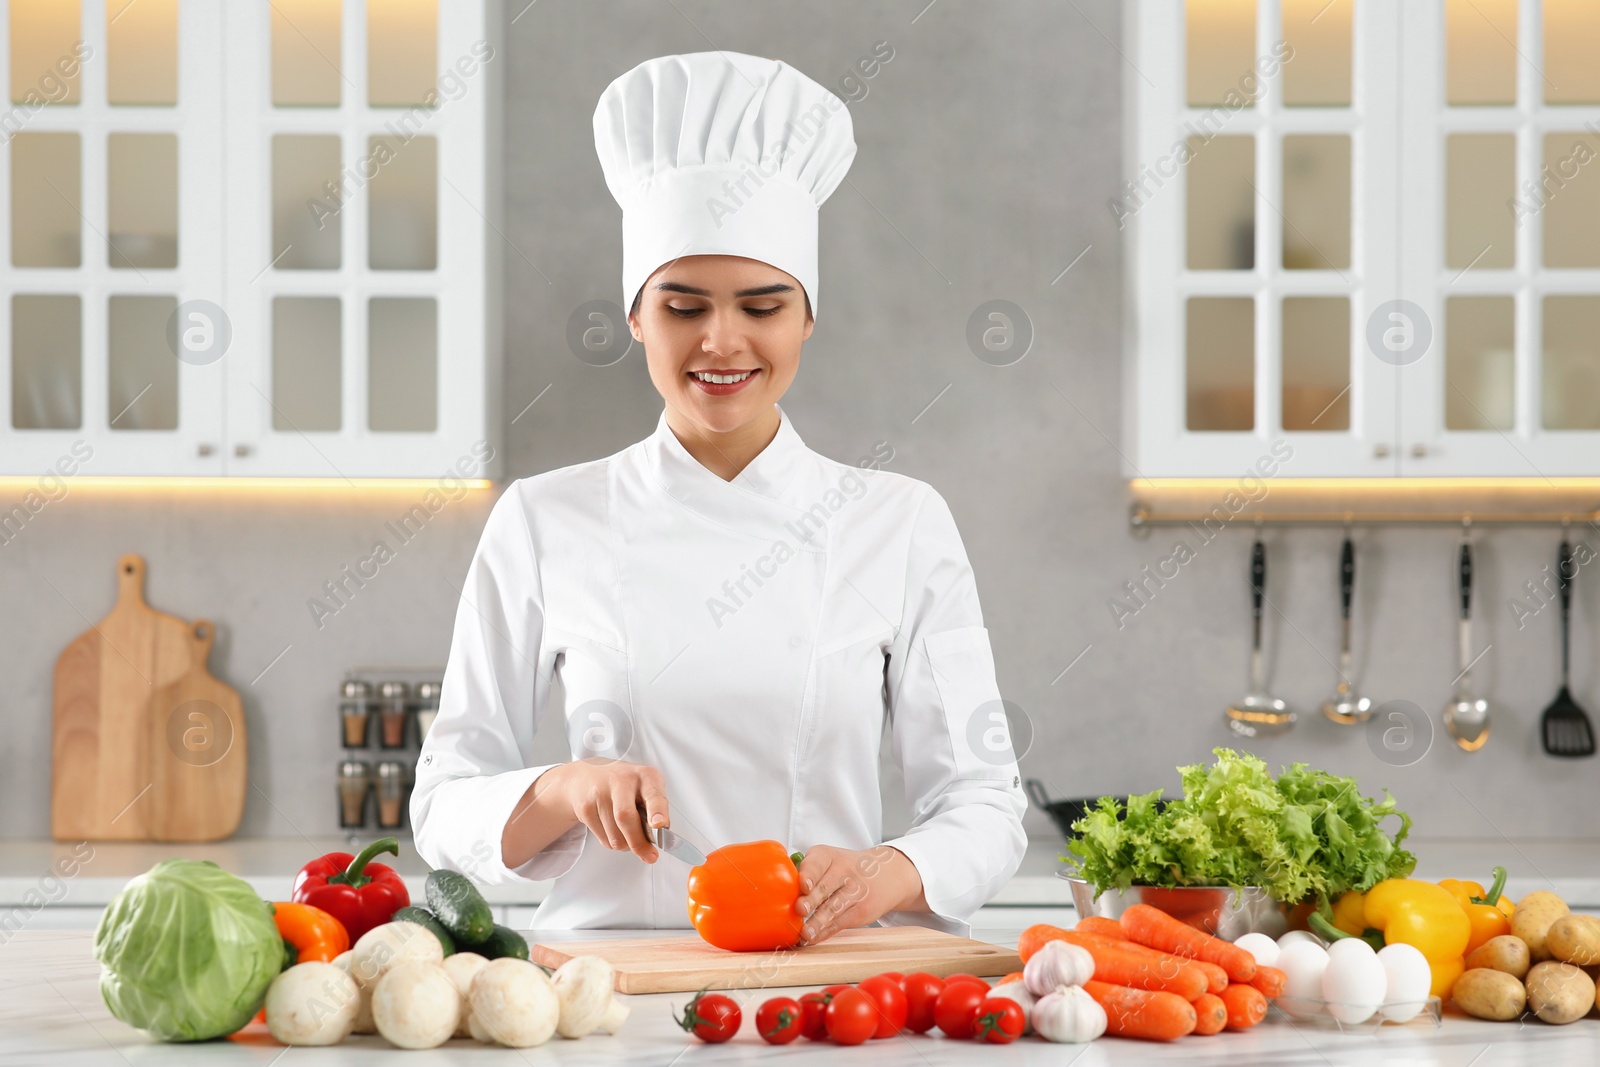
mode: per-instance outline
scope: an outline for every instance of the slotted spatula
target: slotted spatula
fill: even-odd
[[[1544,711],[1541,720],[1542,743],[1546,754],[1558,757],[1585,757],[1594,755],[1596,750],[1593,730],[1586,712],[1573,700],[1569,690],[1571,589],[1573,563],[1570,545],[1564,538],[1559,547],[1557,578],[1560,600],[1560,620],[1562,644],[1562,685],[1555,699]]]

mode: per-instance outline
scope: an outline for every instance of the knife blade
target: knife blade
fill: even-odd
[[[699,848],[684,839],[668,827],[658,827],[653,830],[654,840],[658,849],[693,866],[698,866],[705,863],[705,855]]]

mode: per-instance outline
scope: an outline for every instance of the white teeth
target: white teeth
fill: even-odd
[[[747,371],[736,375],[720,375],[701,372],[691,372],[698,380],[713,384],[730,384],[745,380],[754,372]]]

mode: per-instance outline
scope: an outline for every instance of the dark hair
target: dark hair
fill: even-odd
[[[639,311],[642,296],[643,286],[636,292],[628,317],[633,317],[637,315]],[[805,302],[806,314],[808,318],[814,318],[812,311],[808,293],[802,289],[803,296]]]

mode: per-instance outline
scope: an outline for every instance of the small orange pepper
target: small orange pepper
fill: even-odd
[[[278,902],[273,904],[274,919],[281,937],[297,950],[297,963],[313,961],[329,962],[350,948],[350,938],[345,928],[334,916],[315,906],[294,902]]]
[[[1510,933],[1510,920],[1515,910],[1514,903],[1502,893],[1507,877],[1506,867],[1496,866],[1492,872],[1495,877],[1487,893],[1480,883],[1453,879],[1442,880],[1438,883],[1455,897],[1471,923],[1471,932],[1466,950],[1467,955],[1494,937]]]

